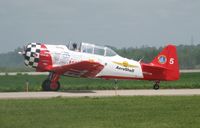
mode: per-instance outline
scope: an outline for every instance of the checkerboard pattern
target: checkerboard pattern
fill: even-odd
[[[36,68],[38,66],[40,51],[41,45],[38,43],[31,43],[27,45],[25,52],[25,62],[24,60],[25,65],[29,67]]]

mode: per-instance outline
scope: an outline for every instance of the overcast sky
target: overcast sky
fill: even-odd
[[[200,0],[0,0],[0,53],[10,51],[29,42],[43,42],[53,44],[53,43],[57,44],[70,41],[87,42],[104,45],[111,45],[119,48],[132,46],[132,47],[145,45],[154,46],[162,46],[170,42],[176,44],[191,44],[192,42],[195,44],[200,43]]]

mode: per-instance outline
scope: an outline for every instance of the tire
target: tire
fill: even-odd
[[[47,80],[46,80],[42,83],[42,89],[43,91],[58,91],[60,89],[60,83],[58,81],[55,83],[54,84],[53,83],[52,84],[50,80],[47,79]],[[53,84],[53,85],[52,85]]]
[[[158,90],[159,88],[159,84],[155,84],[153,87],[153,89]]]
[[[45,80],[42,84],[42,90],[45,91],[50,91],[50,85],[51,81],[49,80]]]

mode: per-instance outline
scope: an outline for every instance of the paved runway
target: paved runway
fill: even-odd
[[[12,76],[20,74],[23,75],[27,74],[25,75],[48,75],[48,72],[7,72],[9,73],[4,72],[0,72],[0,76],[8,75]],[[194,69],[188,70],[189,69],[185,70],[180,70],[180,73],[193,73],[200,72],[200,69]]]
[[[57,97],[100,97],[119,96],[185,96],[200,95],[200,89],[162,89],[160,90],[100,90],[82,91],[77,91],[59,92],[4,92],[0,93],[0,99],[22,99],[41,98],[41,99]]]

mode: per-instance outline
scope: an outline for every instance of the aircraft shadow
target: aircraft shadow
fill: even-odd
[[[62,90],[61,92],[74,93],[97,93],[91,90]]]

